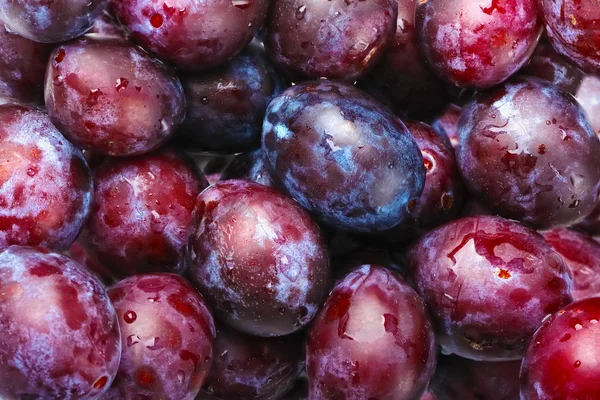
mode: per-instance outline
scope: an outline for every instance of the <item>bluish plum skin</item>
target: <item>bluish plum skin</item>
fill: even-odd
[[[215,325],[211,314],[202,296],[186,279],[173,274],[156,273],[126,278],[110,289],[108,293],[116,311],[121,328],[121,340],[123,348],[119,370],[114,383],[104,399],[109,400],[137,400],[142,398],[168,400],[193,400],[200,390],[210,370],[214,356]]]
[[[339,80],[352,83],[363,76],[377,61],[393,41],[398,11],[398,0],[375,0],[371,1],[347,0],[331,0],[326,3],[316,0],[273,0],[266,26],[264,45],[270,58],[274,61],[286,78],[296,82],[300,80],[324,78]]]
[[[438,342],[446,354],[453,353],[466,358],[481,361],[504,361],[522,358],[531,337],[546,315],[555,312],[572,301],[570,291],[572,278],[562,259],[538,233],[516,222],[497,217],[478,216],[456,220],[434,230],[421,238],[412,246],[407,255],[407,267],[419,293],[427,304],[435,324]]]
[[[465,88],[488,88],[503,82],[520,69],[527,61],[533,52],[541,34],[542,28],[537,16],[536,0],[430,0],[417,2],[415,21],[418,43],[428,63],[439,76],[457,86]]]
[[[304,366],[304,337],[300,334],[296,334],[273,338],[263,338],[243,334],[219,324],[214,349],[215,357],[213,365],[207,378],[203,390],[221,399],[242,400],[267,399],[280,399],[284,393],[291,389]]]
[[[594,297],[575,302],[546,320],[536,333],[525,355],[521,369],[521,400],[596,400],[600,398],[600,356],[597,344],[600,339],[600,297]]]
[[[91,215],[87,223],[85,232],[91,254],[117,278],[155,271],[181,273],[186,270],[185,253],[196,196],[209,185],[205,178],[187,157],[179,151],[167,147],[156,152],[137,157],[108,159],[94,171],[95,192]]]
[[[253,181],[262,185],[271,187],[275,186],[270,174],[269,170],[266,164],[262,149],[253,151],[236,156],[232,162],[223,173],[221,177],[222,180],[235,179],[243,179]]]
[[[34,41],[44,43],[57,43],[78,37],[90,29],[95,19],[101,16],[110,0],[58,0],[43,2],[35,0],[21,0],[17,1],[7,0],[0,0],[0,21],[13,32]]]
[[[253,182],[240,180],[230,180],[216,183],[201,193],[197,198],[188,251],[191,278],[205,296],[216,316],[233,328],[249,334],[268,337],[286,335],[301,329],[311,321],[326,298],[331,282],[331,275],[326,244],[318,227],[307,212],[301,208],[291,199],[272,189]]]
[[[453,148],[457,148],[459,141],[458,134],[459,122],[462,112],[462,108],[454,104],[450,104],[441,116],[440,116],[433,121],[431,125],[434,130],[440,134],[447,136]]]
[[[51,57],[47,70],[45,92],[45,104],[54,124],[72,141],[81,148],[110,156],[127,156],[143,154],[158,148],[171,138],[184,116],[185,100],[181,83],[170,70],[138,48],[121,39],[91,34],[57,47]]]
[[[47,115],[33,108],[8,104],[0,106],[0,250],[12,245],[41,246],[61,251],[67,249],[76,238],[90,212],[93,184],[90,170],[81,151],[67,141],[53,125]]]
[[[459,123],[460,142],[457,151],[457,159],[466,184],[473,195],[495,213],[541,229],[573,223],[590,213],[598,202],[598,186],[600,182],[600,142],[593,132],[583,111],[572,96],[560,91],[550,83],[536,78],[522,77],[502,85],[488,93],[481,93],[464,110]]]
[[[273,178],[302,206],[313,213],[321,221],[335,228],[358,232],[375,232],[389,229],[403,222],[417,202],[424,186],[425,170],[421,154],[405,125],[374,99],[355,88],[339,83],[328,81],[316,81],[293,86],[274,99],[269,106],[263,126],[263,150]]]
[[[269,102],[285,88],[286,84],[270,64],[263,51],[253,44],[227,64],[203,73],[187,74],[180,75],[186,99],[186,119],[177,131],[174,142],[186,151],[201,152],[236,153],[252,150],[260,146],[262,122]]]
[[[588,236],[584,234],[567,228],[559,227],[543,233],[546,240],[563,259],[573,276],[573,285],[571,292],[574,299],[576,301],[589,297],[600,295],[600,244]]]
[[[307,343],[307,373],[309,380],[309,399],[356,400],[362,399],[399,400],[418,399],[423,393],[435,369],[436,349],[434,334],[422,301],[410,286],[404,282],[400,276],[381,265],[363,265],[350,273],[335,286],[319,315],[311,326]]]
[[[0,398],[11,399],[95,400],[100,398],[110,386],[117,373],[121,352],[118,321],[113,307],[102,285],[81,266],[69,258],[42,248],[12,246],[0,254]]]
[[[460,176],[453,149],[447,142],[444,137],[436,132],[427,124],[409,120],[406,125],[420,149],[423,157],[426,170],[425,185],[418,202],[405,222],[384,233],[386,238],[395,242],[407,242],[443,223],[451,220],[457,215],[461,207],[464,193],[464,187]]]
[[[267,0],[173,0],[169,2],[159,2],[152,0],[113,0],[110,9],[128,32],[128,37],[160,58],[173,64],[181,69],[195,71],[206,70],[220,65],[234,57],[251,41],[257,28],[262,26],[269,4]]]
[[[26,104],[41,104],[43,100],[43,94],[44,76],[48,59],[53,48],[51,45],[37,43],[7,31],[4,26],[0,24],[0,66],[0,97],[6,97],[18,102]]]
[[[519,400],[519,376],[521,360],[501,362],[482,362],[474,361],[455,356],[442,356],[438,361],[436,372],[430,385],[432,391],[437,396],[437,400]]]

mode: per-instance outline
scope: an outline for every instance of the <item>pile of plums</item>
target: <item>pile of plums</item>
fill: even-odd
[[[600,400],[600,2],[593,0],[0,0],[0,400]]]

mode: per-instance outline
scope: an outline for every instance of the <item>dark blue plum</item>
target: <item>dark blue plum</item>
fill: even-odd
[[[305,208],[312,212],[324,223],[340,229],[358,232],[376,232],[392,228],[402,222],[416,205],[424,186],[425,170],[421,153],[405,125],[396,117],[373,98],[357,89],[344,84],[328,81],[314,81],[291,87],[273,100],[269,106],[263,126],[263,150],[273,177],[283,188]]]
[[[177,132],[176,143],[186,151],[230,153],[247,151],[259,147],[262,122],[267,106],[274,96],[284,90],[285,82],[276,72],[257,45],[250,45],[248,49],[235,58],[228,64],[204,73],[184,74],[181,78],[187,102],[186,119]]]
[[[263,185],[271,187],[274,185],[268,169],[262,149],[259,149],[252,152],[241,154],[235,157],[232,162],[223,173],[220,180],[237,179],[244,179],[256,182]]]

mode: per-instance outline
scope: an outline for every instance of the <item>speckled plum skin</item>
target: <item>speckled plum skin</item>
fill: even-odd
[[[352,83],[364,75],[377,61],[392,42],[396,28],[398,9],[397,0],[374,0],[370,1],[350,0],[331,0],[326,3],[316,0],[273,0],[266,26],[264,45],[269,55],[286,77],[294,81],[305,79],[315,79],[324,77]]]
[[[522,364],[521,371],[521,400],[596,400],[600,398],[600,358],[598,344],[600,337],[600,297],[594,297],[575,302],[546,320],[533,337]]]
[[[140,49],[122,40],[95,34],[90,34],[71,42],[58,46],[53,53],[47,68],[45,92],[45,104],[53,122],[69,140],[84,149],[111,156],[139,155],[156,149],[171,137],[184,116],[185,102],[182,86],[178,79],[161,63],[149,56]]]
[[[176,143],[186,151],[203,152],[236,153],[252,150],[260,146],[262,123],[269,102],[286,87],[286,84],[270,64],[263,52],[258,46],[251,45],[229,63],[202,74],[182,74],[181,78],[186,98],[186,119],[176,133]]]
[[[109,400],[135,400],[142,399],[181,400],[193,400],[198,393],[207,376],[213,361],[214,353],[215,328],[212,316],[202,296],[187,280],[174,274],[156,273],[126,278],[109,290],[109,296],[114,305],[121,328],[121,341],[123,349],[119,371],[114,383],[104,399]]]
[[[573,277],[573,285],[571,293],[575,301],[594,296],[600,295],[600,244],[585,234],[567,228],[559,227],[543,233],[546,240],[553,248],[556,252],[562,256],[566,265],[570,270]]]
[[[501,362],[479,362],[455,356],[444,356],[439,359],[436,371],[431,383],[430,387],[439,400],[519,400],[519,377],[521,360]]]
[[[117,316],[102,285],[82,267],[68,257],[39,248],[12,246],[0,254],[0,399],[43,399],[86,400],[99,399],[111,385],[119,367],[121,348]]]
[[[361,85],[369,92],[373,93],[376,97],[384,99],[391,103],[396,114],[416,118],[425,118],[436,112],[441,111],[450,100],[450,93],[445,82],[436,76],[427,65],[418,47],[416,40],[414,19],[415,7],[415,0],[398,0],[398,12],[396,32],[393,41],[382,57],[367,75]]]
[[[11,245],[41,246],[58,250],[66,250],[75,239],[89,213],[92,193],[92,184],[91,173],[81,151],[68,142],[52,124],[46,114],[25,106],[7,104],[0,106],[0,248],[5,248]]]
[[[520,69],[527,61],[534,50],[540,36],[542,28],[537,16],[536,0],[430,0],[417,2],[415,24],[419,45],[428,63],[439,76],[460,87],[467,88],[488,88],[504,81]]]
[[[291,199],[272,189],[253,182],[240,180],[231,180],[216,183],[201,193],[197,200],[188,252],[190,263],[190,274],[194,282],[205,296],[217,317],[238,330],[258,336],[279,336],[289,334],[300,329],[311,321],[326,298],[331,282],[331,275],[326,244],[318,227],[307,212],[302,209]]]
[[[464,188],[455,157],[453,148],[447,142],[444,137],[436,132],[427,124],[414,121],[407,121],[406,125],[422,153],[426,170],[425,186],[418,202],[405,222],[384,233],[385,237],[395,242],[407,242],[439,225],[452,219],[457,215],[461,207],[464,194]]]
[[[404,220],[415,205],[424,187],[425,171],[422,155],[404,123],[371,97],[357,89],[343,84],[329,81],[316,81],[293,86],[274,99],[269,105],[263,127],[263,150],[273,178],[298,202],[325,223],[340,229],[361,232],[376,232],[392,228]]]
[[[48,43],[57,43],[78,37],[90,29],[95,19],[101,15],[108,4],[110,0],[58,0],[42,2],[35,0],[21,0],[17,1],[7,0],[0,0],[0,19],[7,28],[21,36],[37,42]]]
[[[284,393],[291,389],[304,366],[303,335],[297,334],[271,338],[263,338],[244,334],[221,325],[217,327],[217,335],[215,343],[215,360],[205,383],[204,390],[220,399],[243,400],[266,399],[280,399]]]
[[[459,125],[460,144],[457,150],[457,160],[466,183],[472,193],[495,213],[541,229],[573,223],[590,213],[598,202],[598,186],[600,182],[600,142],[593,132],[583,111],[572,96],[560,91],[547,81],[528,77],[516,79],[499,87],[488,93],[482,93],[464,109]]]
[[[99,262],[107,267],[115,277],[120,277],[154,271],[182,273],[186,270],[185,255],[191,220],[196,198],[201,191],[208,186],[208,182],[183,153],[170,148],[165,148],[156,152],[141,156],[121,159],[115,158],[107,160],[94,171],[95,191],[91,214],[87,226],[87,232],[91,253],[96,256]]]
[[[575,95],[576,98],[585,112],[589,122],[596,135],[600,137],[600,77],[593,75],[586,75],[583,79]]]
[[[520,73],[533,76],[544,79],[551,82],[561,90],[572,94],[576,93],[584,77],[584,72],[572,64],[555,51],[551,44],[546,40],[541,40],[538,44],[528,64],[521,69]]]
[[[267,0],[174,0],[167,3],[154,0],[113,0],[111,4],[111,9],[117,18],[128,31],[131,38],[147,50],[185,70],[205,70],[219,65],[231,59],[251,41],[257,28],[262,26],[269,4]]]
[[[234,159],[221,176],[221,180],[238,179],[250,180],[265,186],[273,187],[275,185],[270,175],[269,169],[266,163],[262,149],[259,149],[254,151],[238,155]]]
[[[497,361],[518,359],[522,357],[531,337],[546,315],[555,312],[572,301],[570,291],[572,278],[561,257],[555,253],[543,237],[532,230],[515,222],[498,217],[478,216],[456,220],[436,229],[423,237],[412,246],[407,255],[407,266],[416,285],[417,291],[424,299],[434,320],[438,341],[445,352],[480,361]]]
[[[572,61],[585,71],[596,74],[600,73],[600,31],[598,27],[600,22],[600,8],[596,2],[592,1],[568,0],[537,0],[540,15],[544,22],[548,37],[556,51]]]
[[[432,128],[437,132],[446,136],[453,148],[457,147],[459,141],[458,136],[459,121],[462,113],[462,107],[455,104],[450,104],[442,114],[432,122]]]
[[[380,265],[364,265],[350,273],[335,286],[322,310],[311,327],[307,343],[307,374],[309,378],[309,399],[336,399],[357,400],[362,399],[401,400],[418,399],[424,391],[435,369],[436,349],[434,334],[422,301],[410,286],[404,282],[400,276]]]
[[[48,59],[53,47],[46,44],[37,43],[7,31],[4,26],[0,24],[0,66],[0,96],[6,97],[25,104],[41,104],[43,100],[43,94],[44,76]]]

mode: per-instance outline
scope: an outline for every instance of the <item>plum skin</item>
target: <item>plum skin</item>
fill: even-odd
[[[174,274],[154,273],[126,278],[111,288],[108,293],[119,319],[123,349],[119,371],[113,385],[106,395],[106,399],[131,400],[148,397],[169,400],[193,400],[198,393],[207,376],[213,361],[215,330],[213,318],[202,296],[187,280]]]
[[[321,221],[335,228],[358,232],[372,232],[383,231],[401,223],[414,207],[424,187],[425,173],[422,155],[403,122],[392,114],[374,99],[355,88],[336,82],[322,80],[295,85],[276,97],[269,105],[263,126],[263,139],[262,148],[273,179],[303,207],[311,212]]]
[[[438,341],[444,352],[479,361],[507,361],[521,358],[533,334],[546,315],[555,312],[572,301],[570,293],[572,278],[562,259],[538,233],[516,222],[493,216],[477,216],[456,220],[434,230],[419,239],[410,249],[407,255],[407,267],[419,293],[427,304],[434,322]]]
[[[188,250],[191,278],[210,304],[216,316],[228,325],[245,333],[260,336],[281,336],[297,331],[310,322],[325,299],[331,283],[331,272],[326,244],[318,227],[311,217],[291,199],[270,188],[250,181],[228,180],[212,185],[198,196],[194,213]]]
[[[83,399],[99,399],[108,389],[117,373],[121,352],[118,323],[116,313],[102,284],[81,266],[69,258],[42,248],[13,246],[0,253],[0,285],[1,289],[0,316],[0,397],[9,399],[16,398]]]

